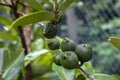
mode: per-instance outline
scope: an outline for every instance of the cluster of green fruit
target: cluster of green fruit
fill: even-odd
[[[56,26],[51,23],[52,24],[48,24],[48,25],[44,31],[44,34],[43,34],[46,38],[50,39],[49,43],[48,44],[48,48],[52,50],[55,50],[60,49],[61,51],[61,52],[55,55],[54,58],[54,63],[57,65],[62,66],[67,69],[73,69],[78,67],[78,65],[81,65],[85,62],[89,61],[92,57],[92,52],[93,54],[92,49],[92,47],[88,44],[83,44],[75,45],[74,41],[69,39],[70,38],[66,38],[66,37],[62,40],[61,44],[59,40],[55,38],[55,37],[57,33],[57,26]]]

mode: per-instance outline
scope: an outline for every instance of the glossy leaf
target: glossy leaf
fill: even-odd
[[[88,62],[84,63],[84,65],[82,67],[86,72],[90,74],[94,74],[95,72],[95,70],[90,62]]]
[[[83,74],[79,74],[76,79],[77,80],[86,80],[86,78]]]
[[[3,71],[7,71],[5,70],[7,69],[12,65],[15,60],[16,62],[16,60],[20,54],[23,50],[24,49],[11,50],[10,50],[6,48],[2,48],[4,49],[3,62]]]
[[[0,22],[5,25],[10,25],[12,22],[9,18],[4,16],[0,15]]]
[[[14,41],[15,40],[17,40],[17,37],[10,34],[4,32],[0,32],[0,38],[2,38]]]
[[[36,0],[26,0],[27,3],[32,7],[37,10],[41,10],[40,11],[44,10],[43,6]]]
[[[25,16],[23,16],[14,21],[8,28],[8,30],[14,27],[27,25],[28,24],[34,23],[42,21],[48,21],[53,20],[54,16],[55,15],[51,12],[45,11],[40,11],[32,13],[31,13]],[[6,29],[7,29],[7,28],[6,27]]]
[[[60,79],[55,72],[49,72],[41,76],[36,77],[32,80],[60,80]]]
[[[53,59],[52,54],[53,53],[48,52],[46,53],[44,53],[35,58],[31,63],[32,71],[32,75],[35,77],[39,77],[39,76],[51,71],[52,71],[51,68],[52,64],[51,66],[52,62],[52,57]]]
[[[66,9],[74,2],[77,0],[66,0],[62,5],[61,7],[61,11],[64,12],[65,10]]]
[[[38,58],[39,56],[48,52],[48,50],[44,49],[42,50],[30,53],[26,56],[24,60],[25,66],[27,65],[32,61]]]
[[[37,39],[33,42],[31,44],[31,49],[33,52],[36,51],[41,51],[39,50],[43,49],[44,45],[44,40],[42,38],[38,38],[40,39]]]
[[[117,79],[109,75],[105,74],[95,74],[94,77],[96,80],[117,80]]]
[[[56,70],[56,72],[60,78],[62,80],[73,80],[74,76],[74,70],[68,70],[64,68],[61,66],[57,66],[57,65],[53,63],[52,67],[55,72]],[[69,77],[68,78],[68,76],[69,76]]]
[[[111,37],[107,40],[114,45],[119,51],[120,49],[120,38],[116,37]]]
[[[12,80],[14,76],[18,73],[19,73],[19,71],[23,63],[24,55],[24,51],[25,50],[21,49],[17,59],[15,60],[14,61],[11,66],[9,66],[7,70],[6,69],[2,76],[3,79],[8,80]]]

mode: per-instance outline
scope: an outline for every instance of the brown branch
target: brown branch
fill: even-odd
[[[4,0],[5,3],[10,3],[6,0]]]
[[[25,33],[26,46],[29,53],[31,50],[31,46],[30,45],[31,41],[30,37],[31,37],[30,33],[31,35],[31,29],[30,25],[26,25],[25,29],[26,35]],[[26,67],[27,72],[26,75],[26,80],[31,80],[31,75],[32,77],[31,72],[31,65],[29,63]],[[24,9],[24,13],[27,14],[29,13],[29,9],[28,4],[24,2],[23,5],[24,3],[23,7]]]
[[[19,35],[20,36],[23,47],[25,50],[25,55],[29,54],[28,53],[28,49],[26,43],[26,42],[23,31],[21,26],[20,26],[16,29],[18,29]],[[25,69],[26,70],[25,75],[26,80],[31,80],[31,65],[30,64],[26,66]]]
[[[30,38],[31,29],[30,25],[26,25],[25,29],[26,35],[25,40],[26,38],[26,43],[28,51],[30,52],[31,49],[30,48],[31,39]],[[24,4],[23,8],[24,6],[24,13],[27,14],[29,13],[29,9],[28,4],[24,2],[23,4]]]
[[[19,25],[17,29],[21,40],[23,48],[25,49],[25,55],[29,54],[28,53],[28,49],[27,48],[25,39],[22,27],[20,26]]]
[[[92,80],[97,80],[95,79],[90,76],[90,74],[85,71],[79,66],[78,68],[83,72],[86,76],[87,77]]]
[[[12,5],[11,4],[1,3],[0,1],[0,5],[5,6],[12,8]]]
[[[2,72],[0,72],[0,80],[2,80]]]
[[[27,15],[19,11],[17,12],[20,16],[24,16]]]
[[[23,30],[21,26],[18,26],[17,29],[22,43],[22,45],[25,50],[24,53],[25,51],[25,55],[27,55],[29,53],[28,48],[26,42],[26,41]],[[15,16],[15,20],[16,19],[20,17],[20,12],[19,14],[17,6],[19,2],[18,1],[20,0],[16,0],[13,2],[12,0],[13,8],[14,9],[12,9]],[[26,80],[31,80],[31,65],[30,64],[26,66],[25,69],[26,70],[25,75]],[[16,3],[15,4],[15,2],[16,2]]]

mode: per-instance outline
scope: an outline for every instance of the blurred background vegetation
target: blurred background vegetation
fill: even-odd
[[[107,40],[109,37],[114,36],[120,37],[120,15],[120,0],[80,0],[79,3],[76,3],[71,6],[71,8],[66,11],[62,18],[62,20],[60,24],[59,25],[59,30],[58,34],[61,38],[62,37],[68,36],[69,37],[78,43],[88,43],[92,45],[94,50],[94,55],[92,61],[91,59],[94,68],[96,69],[96,72],[101,72],[109,74],[119,74],[120,76],[120,69],[119,71],[120,63],[120,52],[111,45]],[[14,47],[12,46],[17,47],[15,46],[17,43],[9,41],[10,40],[1,39],[0,37],[0,48],[5,47],[13,48]],[[39,44],[35,42],[35,37],[32,42],[32,49],[33,51],[38,50],[33,47],[33,46],[37,46]],[[5,10],[0,9],[0,14],[10,17],[3,11]],[[2,32],[4,31],[2,22],[0,25],[0,31]],[[39,34],[40,33],[36,33],[34,37],[38,36]],[[43,40],[36,40],[37,42],[41,42]],[[42,45],[38,47],[39,48],[43,47],[42,46]],[[4,42],[5,44],[2,43]]]

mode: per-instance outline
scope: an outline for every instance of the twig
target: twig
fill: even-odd
[[[19,11],[17,13],[22,16],[23,16],[27,15]]]
[[[22,45],[25,50],[25,54],[26,56],[29,52],[28,49],[25,38],[23,30],[21,26],[19,26],[17,27],[18,31],[22,44]],[[14,2],[11,0],[11,1],[13,8],[12,8],[14,16],[15,16],[15,20],[16,19],[20,17],[20,13],[18,12],[18,8],[17,8],[19,1],[20,0],[15,0]],[[26,73],[25,74],[26,80],[31,80],[31,65],[30,64],[25,67]]]
[[[0,1],[0,5],[5,6],[12,8],[12,5],[11,4],[1,3]]]
[[[2,72],[0,72],[0,80],[2,80]]]
[[[19,36],[20,36],[23,47],[25,50],[25,55],[29,54],[28,53],[28,50],[26,44],[25,38],[23,32],[23,30],[21,26],[18,26],[17,30],[18,29]]]
[[[18,3],[20,4],[24,7],[28,6],[26,7],[28,7],[30,6],[26,3],[20,2]]]
[[[31,50],[30,44],[31,42],[30,36],[31,38],[30,33],[31,35],[31,29],[30,25],[26,25],[25,30],[26,34],[25,39],[26,43],[26,47],[29,53]],[[29,63],[26,67],[26,72],[27,70],[26,75],[26,80],[31,80],[31,65]],[[24,12],[26,14],[30,13],[29,12],[29,8],[27,3],[26,2],[23,3],[24,5],[23,4]]]
[[[41,26],[44,26],[44,23],[40,22],[36,23]]]
[[[93,80],[97,80],[93,78],[92,78],[89,73],[85,72],[80,66],[78,67],[89,79]]]
[[[30,37],[31,32],[31,28],[30,25],[26,25],[25,29],[26,35],[25,40],[26,38],[26,45],[29,53],[31,50],[30,46],[31,38],[30,40],[31,35]],[[29,8],[27,3],[26,2],[22,3],[24,4],[23,9],[24,7],[24,13],[27,14],[29,13]]]
[[[3,1],[8,4],[9,2],[6,0]]]

